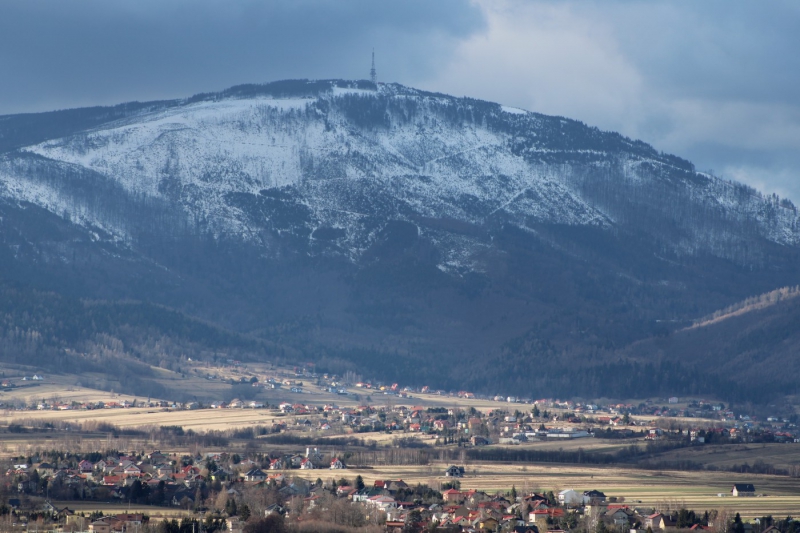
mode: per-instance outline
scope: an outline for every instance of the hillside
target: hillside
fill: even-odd
[[[800,299],[796,290],[783,289],[749,299],[694,326],[677,331],[671,335],[634,344],[626,352],[642,361],[664,360],[676,364],[695,363],[698,370],[732,377],[736,391],[730,396],[744,398],[776,399],[778,391],[796,391],[800,372],[800,332],[797,327],[800,322]]]
[[[426,92],[394,84],[375,86],[367,82],[297,80],[245,86],[180,100],[0,117],[0,271],[6,281],[82,300],[135,300],[165,306],[230,331],[286,348],[334,372],[350,370],[388,380],[491,393],[502,390],[528,396],[553,395],[599,396],[700,391],[728,394],[731,383],[745,379],[743,370],[730,367],[698,373],[702,361],[684,357],[679,367],[633,355],[626,347],[652,337],[667,338],[696,319],[753,295],[800,283],[800,229],[797,210],[790,202],[696,171],[691,163],[642,143],[565,118],[546,116],[493,103]],[[777,384],[776,392],[794,393],[797,384]]]
[[[0,288],[0,346],[1,362],[25,369],[29,372],[64,373],[79,375],[83,386],[134,394],[176,398],[175,394],[154,381],[153,366],[180,372],[187,358],[223,363],[228,359],[248,360],[269,358],[281,361],[296,354],[267,341],[243,337],[159,306],[137,302],[86,302],[52,293],[4,284]]]

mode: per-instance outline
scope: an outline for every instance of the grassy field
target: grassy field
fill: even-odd
[[[786,469],[793,465],[800,465],[800,445],[793,443],[780,444],[774,443],[760,444],[712,445],[698,447],[687,448],[669,452],[659,455],[657,459],[674,460],[689,460],[706,465],[718,468],[728,468],[746,463],[752,465],[755,461],[760,460],[777,468]],[[800,481],[798,481],[798,492],[800,492]]]
[[[58,507],[66,507],[78,513],[83,512],[88,514],[94,511],[101,511],[106,515],[128,513],[142,513],[150,516],[152,520],[177,518],[178,519],[193,514],[189,511],[178,509],[146,505],[130,505],[120,502],[113,502],[109,503],[101,502],[73,501],[55,501],[52,503]]]
[[[25,419],[55,421],[86,422],[103,422],[123,428],[144,428],[152,426],[181,426],[185,429],[204,430],[217,430],[258,425],[268,425],[282,418],[276,411],[264,409],[230,409],[170,410],[168,409],[138,408],[85,410],[5,412],[0,418],[0,424],[7,424]]]
[[[54,400],[69,403],[74,401],[79,402],[120,402],[124,400],[132,401],[138,397],[130,395],[118,394],[68,384],[50,379],[43,383],[31,382],[26,386],[10,390],[3,391],[0,397],[3,401],[21,400],[28,404],[44,401],[50,402]],[[142,396],[137,399],[142,400]]]
[[[685,507],[696,510],[727,509],[751,518],[768,514],[775,516],[797,515],[800,511],[800,480],[783,477],[706,472],[647,471],[628,469],[558,465],[549,466],[528,465],[468,464],[466,468],[467,474],[461,481],[462,490],[477,489],[491,492],[508,490],[514,485],[518,491],[539,490],[557,491],[573,488],[580,491],[592,489],[601,490],[608,496],[623,498],[628,505],[648,507],[669,505],[673,508]],[[377,479],[402,479],[409,484],[424,483],[435,486],[450,479],[441,476],[446,464],[437,464],[428,466],[402,466],[346,471],[345,476],[352,478],[360,474],[368,484]],[[761,497],[751,498],[734,498],[729,496],[733,483],[753,483]],[[308,479],[326,478],[334,473],[318,471],[310,474]],[[721,492],[727,497],[718,497]]]

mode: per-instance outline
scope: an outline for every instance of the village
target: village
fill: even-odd
[[[193,366],[196,380],[228,384],[240,397],[176,401],[82,392],[74,386],[56,390],[43,374],[6,377],[1,384],[7,437],[14,437],[16,456],[5,443],[3,530],[120,531],[187,531],[190,523],[200,530],[238,532],[256,521],[271,520],[292,531],[601,532],[652,532],[676,529],[707,530],[728,533],[738,520],[744,533],[795,532],[799,523],[780,515],[800,507],[800,494],[784,487],[800,476],[800,466],[792,455],[799,438],[796,416],[761,416],[733,409],[715,400],[667,398],[635,402],[534,399],[375,383],[352,376],[321,375],[307,368],[256,367],[233,362],[219,367]],[[684,461],[685,454],[738,448],[768,445],[781,452],[790,451],[784,467],[759,460],[748,466],[733,464],[711,481],[702,464]],[[706,475],[702,491],[691,499],[671,497],[679,491],[665,483],[659,497],[650,494],[649,481],[632,485],[611,480],[620,468],[645,480],[654,458],[688,477]],[[580,473],[574,486],[563,486],[573,470]],[[536,469],[547,469],[549,477],[529,476]],[[164,451],[143,451],[154,444]],[[679,454],[668,463],[663,455]]]
[[[332,522],[345,528],[372,527],[382,531],[507,532],[624,531],[641,533],[676,529],[726,531],[730,524],[739,523],[746,533],[796,531],[800,524],[790,519],[783,522],[766,516],[746,521],[725,511],[688,509],[668,504],[657,507],[640,505],[636,500],[606,495],[602,490],[573,488],[557,491],[525,491],[512,488],[490,492],[467,487],[468,468],[453,464],[437,472],[438,486],[408,483],[400,479],[372,479],[350,470],[340,458],[324,454],[315,448],[307,448],[303,454],[259,454],[248,457],[223,452],[183,457],[159,452],[74,455],[61,453],[30,457],[8,466],[3,485],[8,496],[2,523],[13,529],[14,524],[29,530],[34,523],[39,530],[118,532],[142,530],[140,526],[157,527],[159,520],[139,512],[109,514],[79,512],[57,501],[118,501],[121,507],[147,505],[154,511],[160,507],[181,509],[183,522],[194,520],[207,531],[242,531],[245,524],[262,518],[300,524]],[[761,495],[752,483],[732,484],[724,496],[734,498],[755,498]]]
[[[215,368],[197,363],[190,369],[204,380],[246,387],[247,397],[181,401],[116,398],[84,402],[58,396],[36,398],[36,387],[47,382],[42,374],[3,379],[0,383],[0,404],[12,417],[27,411],[61,411],[144,408],[177,411],[188,410],[251,409],[276,411],[285,418],[270,425],[270,431],[300,430],[344,433],[352,431],[360,433],[395,431],[452,439],[477,446],[492,444],[520,444],[545,439],[578,439],[592,437],[601,432],[605,437],[626,438],[646,435],[649,440],[660,440],[669,432],[681,431],[694,444],[717,442],[800,442],[800,418],[795,412],[762,416],[732,408],[719,401],[673,397],[621,403],[611,402],[521,398],[503,395],[477,395],[471,392],[434,390],[427,386],[418,387],[373,383],[352,375],[317,374],[311,366],[284,368],[244,364],[230,359],[227,364]],[[29,390],[30,401],[21,401],[13,395],[19,390]]]

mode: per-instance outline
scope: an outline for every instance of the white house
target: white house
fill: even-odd
[[[397,502],[393,498],[386,496],[381,495],[377,495],[367,499],[365,502],[367,505],[375,507],[385,512],[397,508]]]
[[[558,495],[558,500],[561,505],[566,506],[575,506],[582,505],[584,502],[583,494],[571,489],[560,491]]]

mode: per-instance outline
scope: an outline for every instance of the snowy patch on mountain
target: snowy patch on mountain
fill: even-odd
[[[635,217],[659,216],[651,231],[658,233],[665,220],[678,228],[670,246],[684,254],[710,247],[722,256],[733,241],[741,242],[752,228],[763,238],[786,246],[800,243],[798,218],[795,206],[747,192],[743,187],[694,172],[689,163],[655,151],[650,146],[558,117],[548,117],[511,107],[427,93],[396,85],[380,85],[377,91],[352,84],[335,84],[312,95],[280,97],[261,94],[209,98],[131,117],[90,130],[26,147],[26,152],[102,175],[130,195],[167,201],[213,234],[259,243],[262,227],[311,242],[317,228],[339,228],[327,247],[355,261],[369,248],[388,219],[412,221],[418,217],[450,219],[480,226],[502,219],[525,229],[540,224],[618,228],[637,224]],[[29,201],[57,213],[70,210],[77,222],[99,224],[102,218],[60,196],[57,190],[6,173],[4,195]],[[445,271],[480,267],[470,256],[480,253],[479,239],[438,237]],[[283,191],[277,196],[264,196],[264,191]],[[124,235],[124,228],[114,227],[115,234]]]

